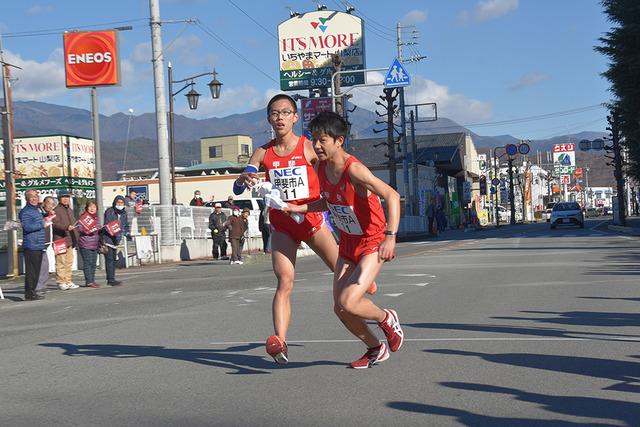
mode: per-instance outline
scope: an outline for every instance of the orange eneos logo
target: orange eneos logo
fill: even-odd
[[[81,32],[66,32],[63,37],[64,47],[66,86],[71,87],[104,86],[119,84],[119,64],[117,40],[117,33],[114,29],[107,31]]]

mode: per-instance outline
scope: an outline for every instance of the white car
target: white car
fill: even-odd
[[[553,207],[550,219],[550,228],[553,229],[560,225],[576,225],[584,229],[584,214],[579,204],[575,202],[558,202]]]

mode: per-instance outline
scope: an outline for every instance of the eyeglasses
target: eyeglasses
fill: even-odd
[[[269,115],[272,119],[276,119],[280,117],[281,116],[285,118],[286,118],[293,114],[295,112],[291,110],[284,110],[280,111],[276,110],[272,110],[269,114]]]

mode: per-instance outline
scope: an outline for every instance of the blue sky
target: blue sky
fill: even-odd
[[[419,34],[417,50],[428,59],[407,66],[413,84],[406,91],[408,102],[437,102],[440,116],[448,117],[463,125],[485,124],[469,128],[482,135],[510,134],[523,139],[543,138],[586,130],[604,131],[606,110],[597,107],[587,108],[609,100],[608,82],[599,75],[607,68],[607,60],[592,49],[610,26],[597,0],[472,0],[442,1],[408,0],[389,2],[378,0],[351,0],[355,13],[364,19],[367,68],[388,67],[396,55],[395,24],[414,25]],[[120,33],[123,86],[99,90],[101,113],[112,114],[133,109],[135,115],[154,111],[153,86],[150,58],[149,4],[143,0],[78,1],[74,0],[28,0],[4,4],[0,24],[6,58],[24,69],[15,73],[14,99],[41,101],[89,109],[89,89],[65,89],[61,30],[95,25],[92,30],[132,24],[133,30]],[[202,24],[168,23],[162,27],[166,61],[172,60],[175,79],[207,71],[215,66],[223,86],[221,98],[215,101],[202,96],[199,110],[189,111],[181,94],[176,99],[176,112],[195,118],[218,117],[260,109],[268,98],[279,91],[278,74],[277,25],[289,17],[288,6],[299,12],[314,11],[318,2],[308,0],[162,0],[161,16],[164,21],[198,18]],[[353,89],[355,103],[371,110],[381,87]],[[493,123],[577,109],[583,112],[549,118],[497,125]],[[52,29],[51,34],[36,36],[19,36],[18,32]],[[342,0],[324,0],[329,9],[344,10]],[[383,76],[369,75],[369,82],[382,81]],[[206,77],[196,87],[205,94]],[[202,30],[203,26],[218,39]]]

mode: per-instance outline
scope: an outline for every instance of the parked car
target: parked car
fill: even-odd
[[[600,213],[596,208],[592,207],[591,208],[587,208],[585,212],[585,217],[596,217],[600,216]]]
[[[547,204],[547,205],[543,215],[547,222],[550,222],[551,214],[552,211],[554,206],[557,203],[553,202],[551,202]]]
[[[560,225],[576,225],[584,229],[584,215],[579,204],[575,202],[559,202],[554,205],[551,213],[550,224],[550,228],[553,229]]]

